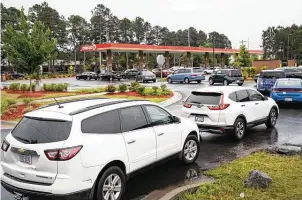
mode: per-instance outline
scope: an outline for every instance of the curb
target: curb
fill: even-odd
[[[178,92],[172,91],[173,93],[173,97],[169,99],[168,99],[165,101],[159,103],[159,105],[164,106],[162,107],[167,107],[171,105],[176,103],[182,99],[182,94]]]
[[[205,183],[211,183],[216,181],[208,177],[208,179],[204,179],[197,183],[192,184],[180,187],[173,190],[168,193],[158,200],[176,200],[182,195],[186,192],[196,192],[199,186]]]

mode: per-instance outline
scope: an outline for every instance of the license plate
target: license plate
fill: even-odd
[[[20,162],[27,163],[27,164],[31,164],[32,163],[32,159],[31,155],[20,155]]]
[[[204,122],[204,116],[195,116],[195,121],[198,122]]]
[[[285,101],[292,101],[292,98],[285,98]]]

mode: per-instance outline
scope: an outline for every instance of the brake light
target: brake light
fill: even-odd
[[[216,106],[217,105],[213,106],[209,106],[207,107],[211,110],[223,110],[229,107],[231,105],[229,104],[224,104],[224,95],[222,95],[221,98],[221,103],[220,104]]]
[[[187,108],[191,108],[193,106],[190,104],[184,103],[183,106]]]
[[[1,148],[5,153],[8,149],[10,145],[6,140],[3,140],[3,142]]]
[[[77,155],[82,148],[82,146],[78,146],[74,147],[60,149],[46,150],[45,149],[45,154],[48,159],[54,161],[66,161],[71,159]]]
[[[194,77],[199,75],[198,74],[193,74],[190,76]]]

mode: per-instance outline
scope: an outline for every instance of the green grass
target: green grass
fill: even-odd
[[[191,194],[187,193],[183,195],[180,199],[193,200],[228,200],[243,199],[238,196],[243,192],[245,195],[244,200],[301,200],[302,198],[302,158],[297,156],[291,156],[273,155],[261,152],[230,162],[215,169],[206,172],[205,174],[216,178],[216,183],[207,183],[201,186],[196,193]],[[254,169],[257,169],[266,173],[274,180],[268,189],[257,189],[247,188],[244,186],[244,182],[247,178],[249,172]]]
[[[95,88],[81,89],[74,90],[73,92],[78,93],[89,93],[87,94],[94,93],[98,93],[105,92],[105,88],[101,87],[99,88]]]

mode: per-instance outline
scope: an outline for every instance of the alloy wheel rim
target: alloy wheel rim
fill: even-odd
[[[110,174],[106,179],[104,182],[103,187],[103,191],[102,189],[103,194],[103,198],[106,200],[115,200],[119,198],[121,191],[122,185],[121,178],[116,174]]]
[[[189,161],[193,160],[197,154],[197,144],[195,140],[190,140],[188,141],[187,141],[186,145],[185,143],[184,154],[185,158]]]
[[[212,78],[211,80],[210,78],[209,83],[212,84],[213,82]]]
[[[277,118],[277,116],[275,110],[273,110],[271,114],[271,124],[274,125],[275,125]]]
[[[226,87],[227,85],[227,81],[225,79],[224,84]]]
[[[242,137],[244,134],[244,123],[240,121],[239,121],[236,126],[236,132],[239,137]]]

